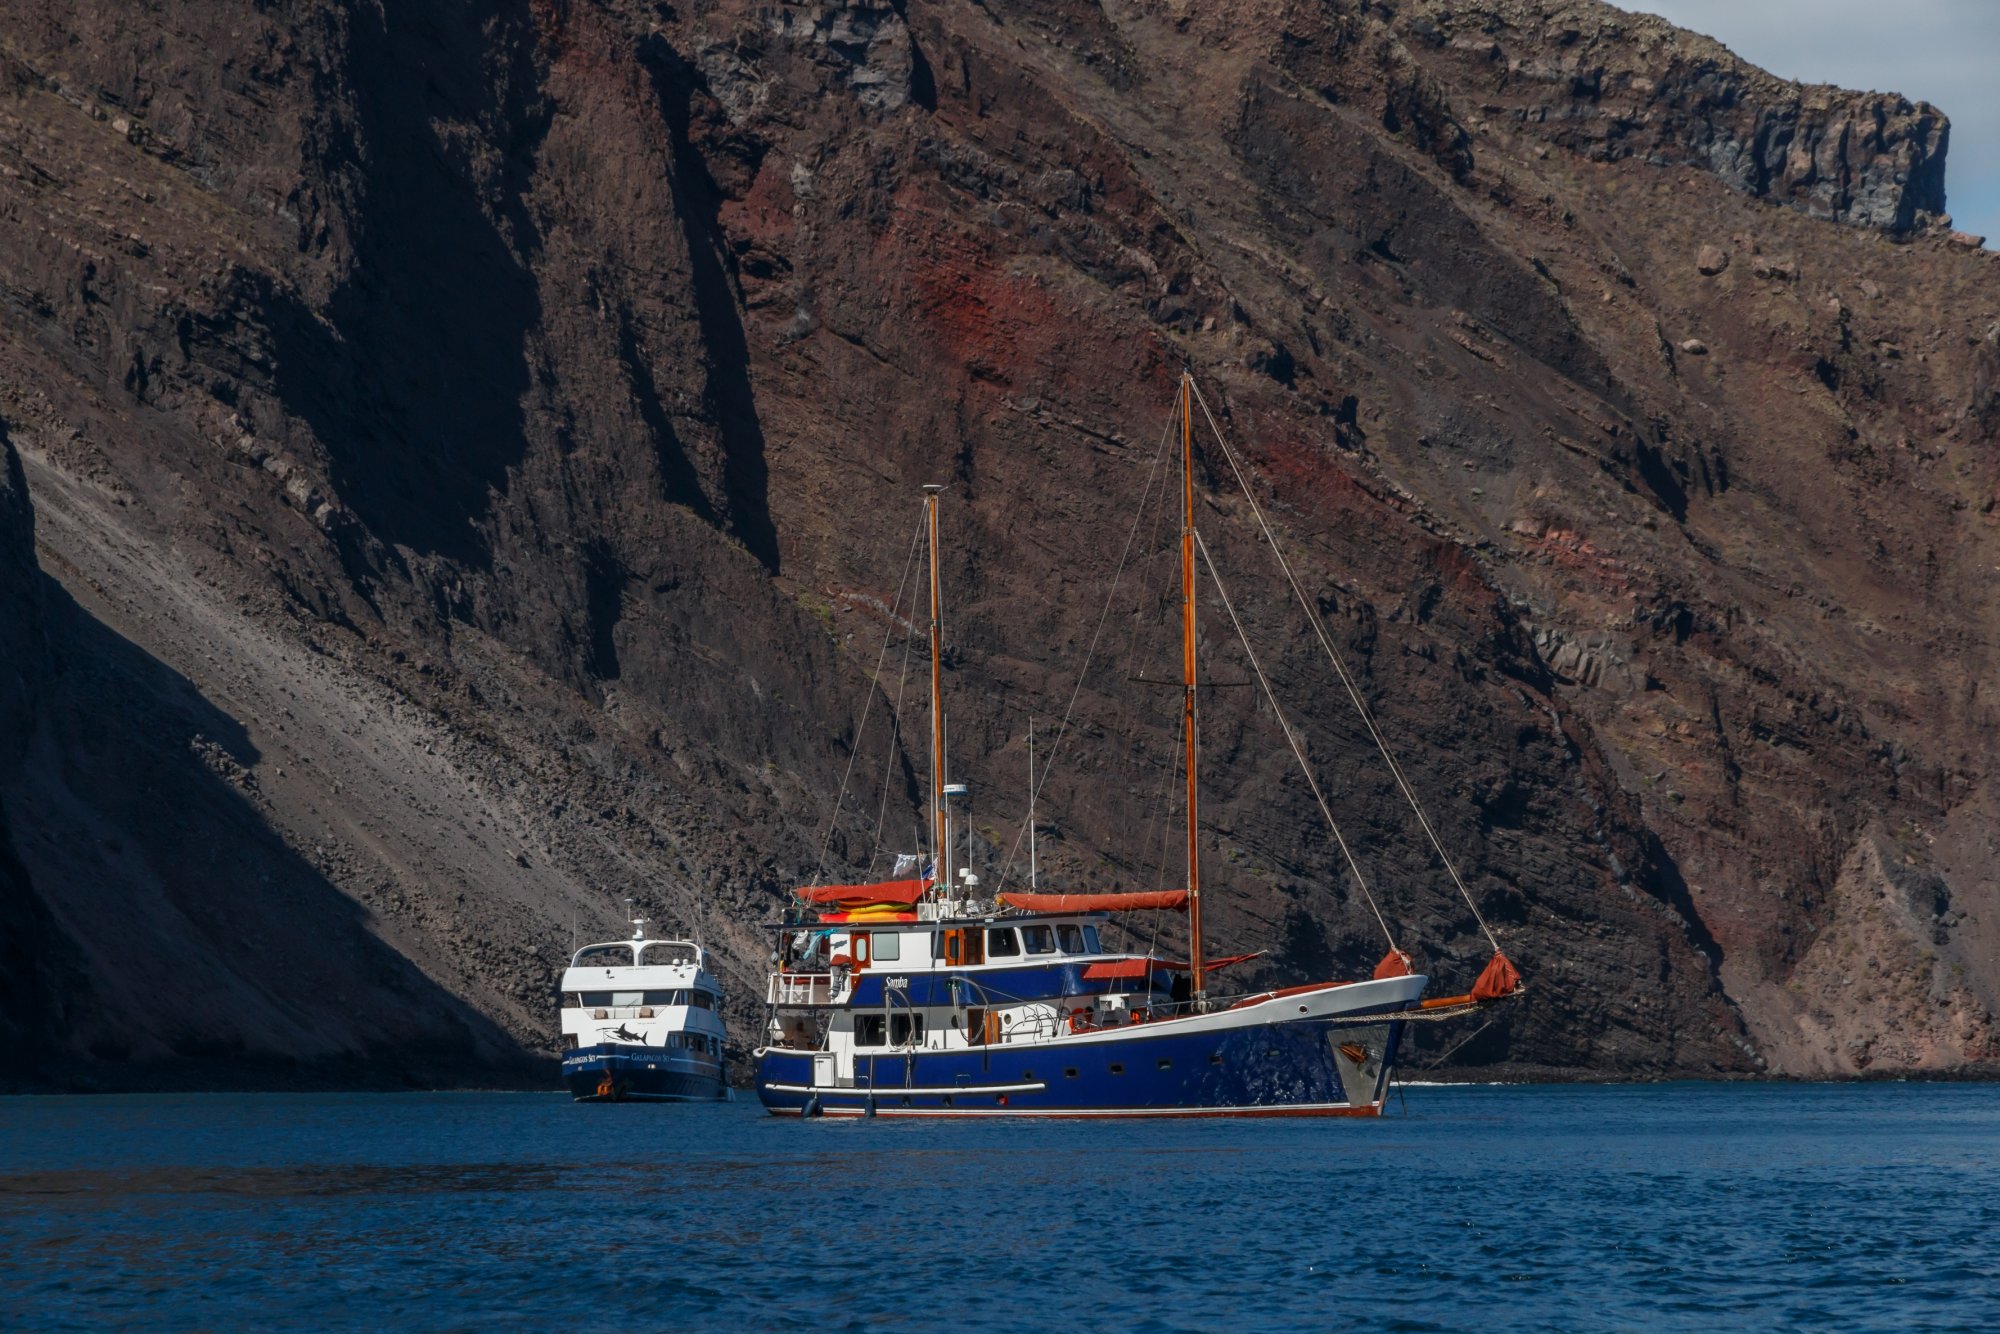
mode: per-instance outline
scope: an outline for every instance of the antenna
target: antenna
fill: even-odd
[[[631,915],[634,903],[634,898],[627,896],[624,900],[627,906],[628,917],[634,928],[632,940],[644,940],[643,926],[648,919]]]

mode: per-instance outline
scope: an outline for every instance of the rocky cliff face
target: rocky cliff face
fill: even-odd
[[[425,3],[353,9],[303,1],[254,11],[194,2],[169,22],[112,6],[29,4],[0,25],[0,414],[22,456],[44,581],[26,575],[15,511],[3,634],[41,636],[47,666],[13,673],[7,908],[41,914],[36,1022],[7,1038],[15,1070],[43,1080],[517,1078],[554,1045],[549,992],[573,930],[613,931],[625,896],[716,945],[750,1046],[767,921],[796,880],[877,870],[911,841],[922,756],[887,725],[904,647],[891,612],[923,482],[945,482],[953,759],[976,790],[990,883],[1019,837],[1025,725],[1060,718],[1094,639],[1100,650],[1043,800],[1050,875],[1142,887],[1174,874],[1158,843],[1174,756],[1173,712],[1129,680],[1168,660],[1149,526],[1131,527],[1176,372],[1192,365],[1475,891],[1535,989],[1450,1062],[1597,1073],[1968,1069],[2000,1058],[1986,671],[1996,545],[1992,329],[2000,268],[1940,233],[1946,120],[1925,104],[1781,84],[1702,40],[1595,3],[813,4]],[[1383,946],[1250,692],[1217,690],[1207,718],[1208,863],[1218,941],[1273,950],[1256,982],[1364,968]],[[1220,463],[1202,482],[1215,553],[1400,936],[1448,988],[1471,980],[1486,952],[1283,599]],[[1103,601],[1129,531],[1140,557],[1098,638]],[[1244,671],[1218,618],[1204,650],[1218,679]]]

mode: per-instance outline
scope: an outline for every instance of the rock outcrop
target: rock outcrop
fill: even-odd
[[[1025,728],[1075,713],[1042,800],[1044,876],[1144,887],[1178,874],[1158,850],[1176,718],[1139,684],[1168,649],[1149,526],[1132,524],[1176,370],[1192,366],[1469,882],[1534,989],[1450,1066],[1606,1075],[1967,1070],[1993,1061],[2000,982],[1985,648],[2000,631],[1993,327],[2000,266],[1940,236],[1946,120],[1927,104],[1781,83],[1703,39],[1584,0],[1099,6],[1066,0],[686,6],[524,0],[257,9],[190,0],[169,21],[89,1],[28,0],[0,23],[0,411],[35,503],[35,539],[9,510],[0,591],[7,899],[41,913],[50,964],[13,1003],[44,1018],[5,1037],[15,1077],[46,1082],[523,1080],[547,1073],[553,981],[574,932],[618,931],[625,902],[704,934],[730,987],[734,1057],[756,1042],[767,922],[799,880],[880,871],[918,836],[920,715],[891,730],[910,610],[897,596],[921,484],[946,483],[950,729],[990,884],[1017,872]],[[1384,946],[1251,692],[1218,690],[1208,713],[1206,858],[1218,941],[1271,949],[1246,986],[1366,969]],[[1488,951],[1338,698],[1215,460],[1202,480],[1212,544],[1391,919],[1444,989],[1470,985]],[[1075,690],[1129,531],[1139,535],[1090,678]],[[1241,670],[1219,620],[1203,650],[1222,680]],[[1462,1036],[1424,1034],[1420,1067]],[[1909,1040],[1853,1044],[1892,1019]]]
[[[1602,162],[1637,156],[1654,163],[1702,166],[1739,191],[1844,223],[1900,234],[1945,216],[1944,166],[1950,123],[1936,107],[1902,97],[1788,83],[1742,61],[1714,40],[1679,29],[1655,16],[1623,12],[1593,0],[1414,0],[1379,8],[1396,13],[1396,28],[1418,49],[1430,48],[1455,88],[1478,100],[1480,115],[1488,121]]]

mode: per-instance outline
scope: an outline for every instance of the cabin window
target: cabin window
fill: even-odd
[[[901,933],[878,932],[873,935],[872,943],[873,957],[878,962],[900,960]]]
[[[611,999],[609,1004],[619,1007],[628,1007],[642,1004],[644,993],[640,991],[615,991],[610,993]]]
[[[665,966],[690,964],[695,962],[695,953],[693,948],[686,944],[654,944],[644,947],[641,953],[641,966]]]
[[[1048,925],[1036,924],[1023,927],[1021,932],[1026,952],[1032,955],[1054,953],[1056,948],[1054,929]]]
[[[575,955],[572,967],[597,967],[606,968],[629,967],[633,965],[633,953],[630,947],[622,944],[588,948]]]
[[[562,1004],[569,1008],[578,1008],[584,1004],[581,993],[565,992],[562,996]]]
[[[605,991],[589,991],[581,993],[581,1004],[586,1007],[609,1007],[612,1003],[612,993]]]
[[[694,1007],[709,1010],[716,1009],[716,999],[711,993],[697,989],[689,993],[689,1001]]]
[[[987,932],[986,951],[989,959],[994,958],[1019,956],[1020,950],[1013,928],[989,928]]]
[[[866,966],[870,960],[870,935],[866,932],[853,932],[849,942],[849,952],[857,968]]]
[[[1078,954],[1086,952],[1082,930],[1074,923],[1061,923],[1056,928],[1063,953]]]
[[[647,990],[644,994],[644,1005],[667,1006],[685,1004],[685,992],[667,989]]]
[[[896,1013],[890,1017],[890,1039],[893,1046],[904,1046],[922,1042],[924,1035],[924,1019],[921,1013]]]
[[[855,1046],[860,1047],[879,1047],[887,1045],[887,1015],[879,1013],[872,1014],[856,1014],[855,1019]]]
[[[1099,954],[1103,952],[1096,925],[1084,925],[1081,929],[1085,941],[1086,951],[1091,954]]]

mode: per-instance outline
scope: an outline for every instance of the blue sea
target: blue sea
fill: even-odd
[[[775,1121],[750,1101],[703,1107],[573,1104],[561,1094],[186,1095],[0,1099],[0,1326],[10,1330],[139,1329],[1025,1330],[1492,1329],[1960,1329],[2000,1327],[2000,1087],[1988,1085],[1682,1085],[1413,1087],[1383,1120],[1073,1123]]]

